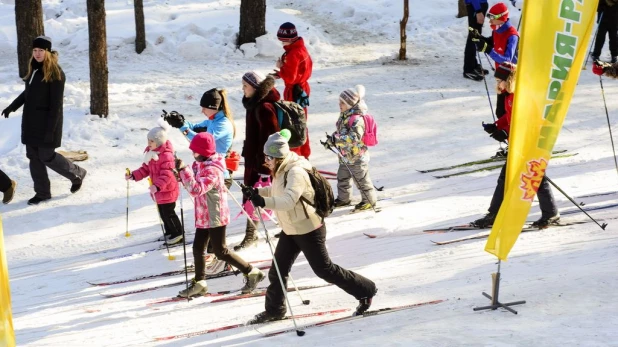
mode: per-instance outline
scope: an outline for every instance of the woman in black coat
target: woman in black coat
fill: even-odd
[[[3,117],[8,118],[9,113],[18,110],[23,104],[22,129],[22,142],[26,147],[27,158],[30,160],[29,167],[34,184],[35,196],[27,202],[32,206],[51,198],[50,185],[46,167],[48,167],[71,181],[72,185],[70,190],[73,194],[78,191],[86,174],[86,170],[74,164],[54,151],[61,145],[63,117],[63,96],[65,80],[65,76],[58,63],[58,53],[51,50],[52,45],[51,38],[44,36],[39,36],[33,42],[33,55],[25,80],[25,89],[2,113]]]

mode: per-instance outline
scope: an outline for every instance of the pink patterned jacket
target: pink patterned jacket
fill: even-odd
[[[225,159],[219,154],[215,154],[208,160],[204,162],[194,162],[191,169],[187,167],[180,171],[179,175],[185,187],[191,196],[195,198],[195,224],[196,228],[211,228],[228,225],[230,218],[230,213],[228,205],[226,188],[224,184],[224,173],[226,170]]]

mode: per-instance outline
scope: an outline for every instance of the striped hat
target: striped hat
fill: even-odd
[[[265,79],[264,75],[256,71],[252,71],[245,73],[241,79],[250,85],[254,88],[258,88],[260,83]]]
[[[353,88],[349,88],[345,90],[341,93],[339,97],[341,101],[352,107],[359,103],[364,98],[365,94],[365,87],[362,85],[357,85]]]

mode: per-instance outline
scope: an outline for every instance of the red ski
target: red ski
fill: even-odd
[[[155,341],[161,341],[177,339],[182,338],[188,338],[198,336],[215,332],[218,332],[237,328],[249,326],[247,323],[239,323],[216,328],[208,329],[200,331],[176,335],[155,338]],[[318,316],[341,313],[348,311],[350,309],[338,309],[326,311],[309,313],[305,314],[294,315],[293,318],[297,319]],[[292,316],[285,316],[282,320],[292,319]]]

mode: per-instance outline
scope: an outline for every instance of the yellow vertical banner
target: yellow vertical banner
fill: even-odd
[[[509,140],[504,199],[484,249],[502,260],[506,260],[522,229],[550,158],[552,150],[561,129],[585,59],[594,23],[598,0],[537,0],[524,2],[522,13],[522,27],[519,45],[519,56],[516,75],[516,86]]]
[[[10,347],[15,346],[15,341],[12,320],[10,291],[8,269],[8,265],[6,260],[4,242],[3,229],[1,216],[0,219],[0,347]]]

